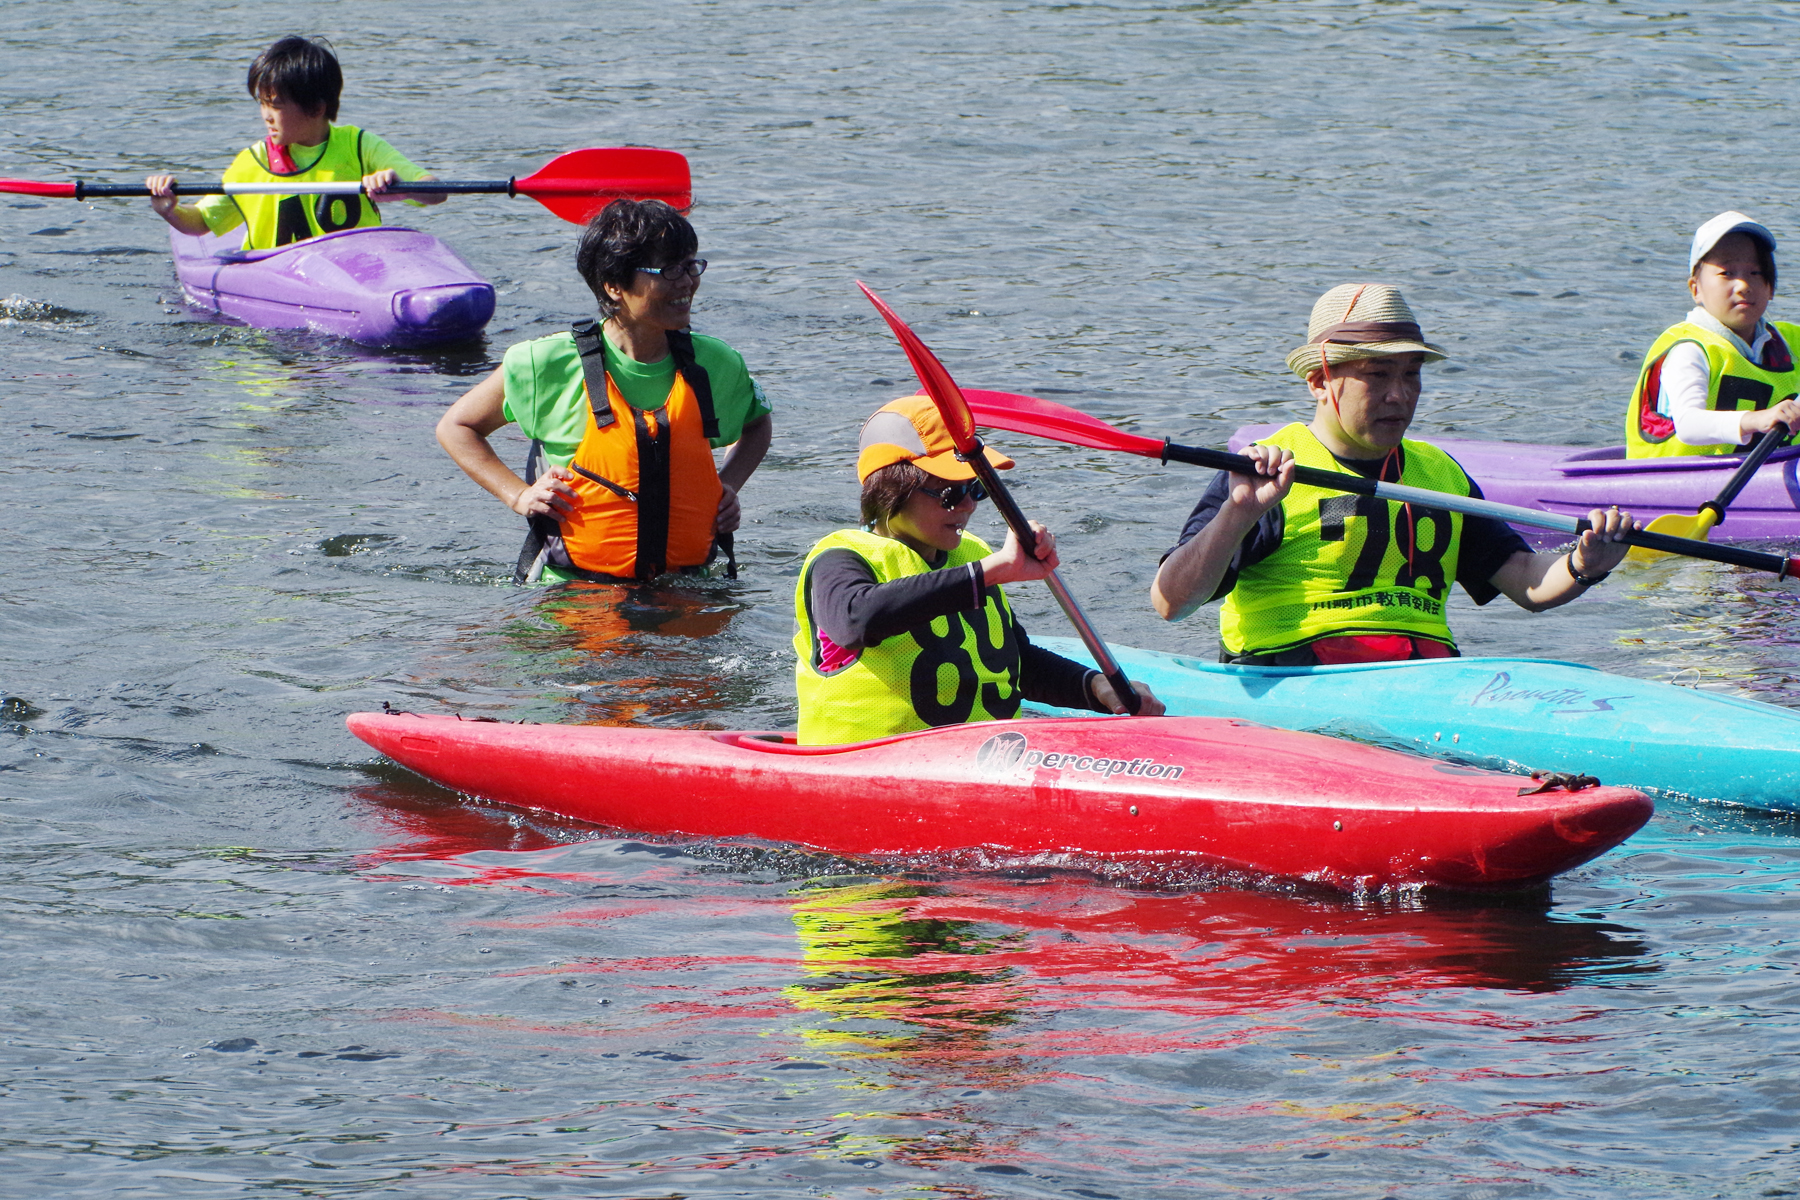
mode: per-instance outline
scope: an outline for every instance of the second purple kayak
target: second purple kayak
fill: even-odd
[[[275,249],[245,252],[235,249],[239,235],[194,237],[171,231],[171,244],[178,275],[189,304],[266,329],[307,329],[374,346],[416,347],[472,338],[484,328],[495,309],[495,289],[452,249],[429,234],[397,226],[376,226],[335,232]]]
[[[1454,457],[1480,486],[1487,500],[1579,517],[1596,507],[1620,505],[1644,521],[1666,513],[1691,514],[1718,494],[1743,458],[1737,455],[1627,460],[1624,446],[1590,447],[1493,442],[1429,436],[1428,440]],[[1726,520],[1711,531],[1708,540],[1746,542],[1800,539],[1800,446],[1775,450],[1729,507]],[[1282,427],[1271,424],[1240,427],[1232,437],[1229,448],[1235,452]],[[1545,537],[1543,531],[1523,530],[1528,536]]]

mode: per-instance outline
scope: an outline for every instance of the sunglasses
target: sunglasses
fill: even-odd
[[[950,484],[938,489],[923,488],[917,489],[922,493],[935,497],[946,511],[955,510],[967,496],[977,502],[987,499],[987,491],[979,479]]]
[[[707,268],[707,259],[690,259],[662,267],[637,267],[638,272],[660,276],[671,281],[686,277],[699,278]]]

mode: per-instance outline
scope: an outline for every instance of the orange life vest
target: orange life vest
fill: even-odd
[[[520,565],[547,547],[549,561],[581,575],[627,580],[649,580],[671,571],[708,563],[714,552],[714,524],[723,488],[713,461],[710,443],[718,429],[708,376],[694,359],[691,336],[685,331],[670,331],[668,339],[677,374],[663,407],[647,411],[628,405],[605,369],[606,341],[597,324],[588,320],[573,329],[583,369],[588,410],[587,429],[570,465],[577,502],[574,512],[558,524],[536,517]]]

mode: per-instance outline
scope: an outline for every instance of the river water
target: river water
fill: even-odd
[[[1421,431],[1593,445],[1614,441],[1638,355],[1685,307],[1685,245],[1697,221],[1734,206],[1794,234],[1779,146],[1791,139],[1792,7],[1629,3],[747,3],[157,6],[77,0],[0,9],[0,174],[38,179],[214,176],[258,132],[242,71],[258,48],[292,29],[331,36],[349,77],[343,112],[448,179],[523,175],[564,149],[637,141],[691,155],[707,273],[695,326],[740,348],[778,405],[776,448],[745,494],[742,579],[651,595],[511,589],[518,524],[437,452],[431,425],[511,345],[584,312],[570,227],[527,200],[463,199],[416,217],[497,283],[500,310],[482,343],[404,355],[204,320],[180,304],[160,225],[141,203],[0,199],[0,847],[0,1127],[9,1195],[80,1196],[1580,1197],[1800,1195],[1799,825],[1790,818],[1666,802],[1643,834],[1526,903],[1334,899],[1273,888],[1146,892],[1073,875],[886,874],[774,848],[666,847],[470,804],[378,760],[343,730],[344,714],[381,704],[515,719],[766,727],[791,723],[790,588],[805,547],[855,513],[854,430],[908,370],[851,279],[880,288],[967,385],[1044,394],[1154,434],[1217,445],[1238,425],[1297,413],[1303,392],[1281,366],[1318,291],[1349,278],[1398,282],[1453,361],[1430,370]],[[1632,570],[1554,615],[1461,605],[1452,616],[1470,652],[1548,655],[1800,705],[1793,591],[1736,570],[1679,562]],[[1119,643],[1207,654],[1213,617],[1167,628],[1147,611],[1146,586],[1203,476],[1014,438],[1020,501],[1061,533],[1067,578]],[[1049,598],[1027,586],[1014,599],[1030,628],[1061,633]]]

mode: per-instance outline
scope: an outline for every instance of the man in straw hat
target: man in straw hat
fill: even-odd
[[[1627,553],[1622,536],[1636,525],[1616,509],[1589,513],[1593,526],[1568,553],[1533,553],[1518,533],[1500,521],[1294,484],[1296,464],[1478,498],[1481,490],[1449,455],[1427,443],[1405,438],[1420,398],[1422,365],[1446,355],[1424,339],[1417,320],[1397,289],[1381,284],[1344,284],[1330,289],[1313,307],[1307,341],[1288,356],[1287,365],[1306,382],[1316,403],[1311,424],[1292,423],[1246,451],[1258,474],[1219,474],[1196,505],[1176,546],[1166,555],[1151,590],[1153,605],[1166,620],[1180,620],[1211,600],[1224,598],[1220,621],[1223,662],[1297,666],[1455,656],[1457,649],[1445,618],[1448,585],[1456,581],[1480,605],[1503,593],[1526,610],[1539,611],[1566,603],[1602,581]]]

